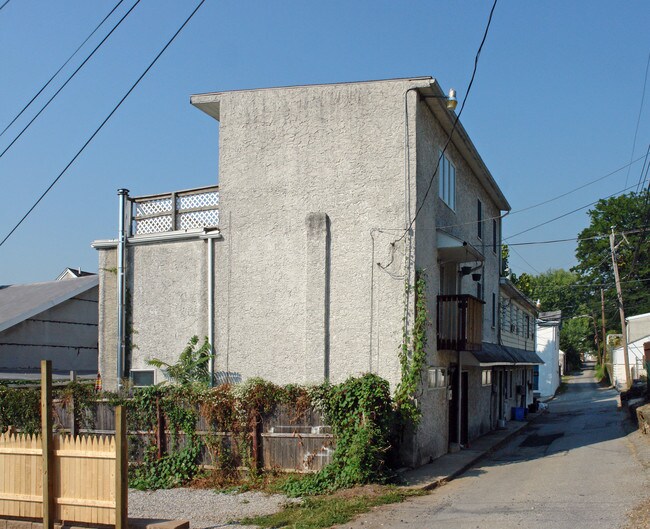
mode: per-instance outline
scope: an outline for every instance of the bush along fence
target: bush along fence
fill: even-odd
[[[384,481],[388,475],[387,459],[394,414],[388,383],[376,375],[368,374],[336,385],[324,384],[312,387],[280,386],[258,379],[251,379],[240,385],[222,385],[212,388],[168,384],[137,389],[128,397],[108,393],[96,394],[91,386],[73,382],[57,392],[54,404],[55,429],[76,434],[114,434],[114,411],[115,405],[122,405],[127,411],[128,447],[130,486],[144,489],[174,487],[190,480],[202,465],[208,475],[222,483],[236,480],[244,469],[251,473],[274,470],[310,473],[305,479],[289,480],[287,492],[295,495],[319,492],[362,483]],[[0,430],[12,429],[28,433],[39,432],[37,390],[0,387]]]

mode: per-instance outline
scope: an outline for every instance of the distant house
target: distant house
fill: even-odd
[[[74,370],[81,374],[97,373],[98,364],[98,276],[84,272],[66,269],[56,281],[37,283],[0,286],[0,373],[7,377],[13,374],[39,371],[41,360],[51,360],[54,372],[62,373]]]
[[[646,313],[626,318],[626,324],[628,348],[628,362],[630,369],[630,376],[632,380],[638,379],[647,375],[644,363],[644,349],[643,344],[650,341],[650,313]],[[611,353],[612,375],[612,381],[616,387],[620,389],[626,387],[626,378],[624,349],[621,345],[612,349]]]
[[[191,335],[208,336],[215,349],[214,381],[238,382],[257,375],[277,383],[337,383],[352,375],[373,372],[388,380],[394,390],[401,378],[399,353],[404,335],[412,334],[415,314],[428,313],[426,356],[416,397],[423,420],[409,444],[410,464],[416,466],[470,442],[510,416],[510,407],[528,403],[533,364],[539,364],[530,336],[520,336],[525,345],[499,343],[501,217],[510,206],[434,78],[417,78],[234,91],[191,96],[192,104],[219,122],[219,186],[132,198],[123,190],[126,229],[121,240],[98,240],[100,280],[100,365],[105,387],[114,387],[125,377],[140,385],[162,380],[160,373],[146,362],[152,356],[173,363]],[[124,269],[124,291],[117,296],[122,274]],[[425,286],[416,300],[415,283]]]
[[[554,395],[560,384],[560,335],[561,311],[539,312],[536,328],[537,336],[537,343],[536,352],[545,363],[536,368],[536,377],[534,387],[536,394],[542,397],[549,397]]]

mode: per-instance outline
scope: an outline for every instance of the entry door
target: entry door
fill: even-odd
[[[457,427],[458,423],[459,385],[459,381],[458,368],[450,368],[450,380],[451,384],[452,398],[449,403],[449,442],[454,443],[458,442]],[[460,443],[464,445],[468,444],[468,424],[469,408],[468,397],[469,393],[468,388],[468,371],[463,371],[461,375],[462,379],[461,420],[461,436]]]

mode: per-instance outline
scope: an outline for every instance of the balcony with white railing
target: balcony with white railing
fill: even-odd
[[[206,228],[217,228],[219,224],[219,186],[211,186],[169,193],[136,197],[128,197],[131,204],[131,235],[145,235],[186,230]]]

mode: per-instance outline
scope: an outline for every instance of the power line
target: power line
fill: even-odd
[[[141,1],[142,0],[136,0],[132,7],[127,11],[117,23],[88,56],[67,79],[63,84],[19,133],[0,154],[0,158],[8,151],[29,127],[49,105],[54,99],[76,75],[110,36],[121,24]]]
[[[421,202],[417,209],[413,218],[400,238],[395,241],[396,242],[404,238],[411,229],[414,223],[425,204],[442,159],[451,140],[460,118],[463,112],[465,105],[473,84],[477,70],[479,58],[486,40],[493,16],[493,14],[497,4],[497,0],[494,0],[482,39],[474,59],[474,65],[472,74],[462,102],[460,110],[456,116],[453,125],[446,142],[439,156],[434,170],[429,181],[428,185]]]
[[[86,38],[59,68],[50,78],[38,91],[11,121],[0,133],[0,137],[4,134],[46,88],[87,42],[113,13],[121,4],[125,0],[120,0],[113,8]]]
[[[632,150],[630,160],[633,158],[635,149],[638,132],[645,96],[648,74],[648,69],[650,66],[650,54],[649,52],[646,67],[644,81],[641,100],[633,141],[632,146]],[[626,176],[625,185],[627,186],[628,179],[629,175],[629,168]]]
[[[504,239],[507,240],[518,236],[538,228],[555,221],[577,212],[593,205],[604,199],[613,197],[631,189],[631,188],[637,186],[634,184],[607,196],[596,200],[585,205],[553,218],[531,227],[521,231]]]
[[[64,168],[19,221],[5,237],[0,243],[0,247],[4,244],[49,192],[86,148],[132,92],[155,64],[161,56],[176,38],[203,4],[206,0],[201,0],[175,33],[173,35],[144,71],[133,84],[113,109],[107,116]]]
[[[0,6],[0,10],[2,10],[10,1],[11,0],[7,0],[1,5]]]
[[[618,168],[606,174],[561,194],[527,207],[509,212],[507,216],[510,216],[536,208],[554,201],[594,184],[619,172],[645,158],[645,156],[641,156],[633,161]],[[439,229],[463,226],[476,223],[476,220],[470,221],[450,225],[438,226]],[[484,219],[483,222],[501,218],[505,215],[497,215],[499,216],[489,217]]]

